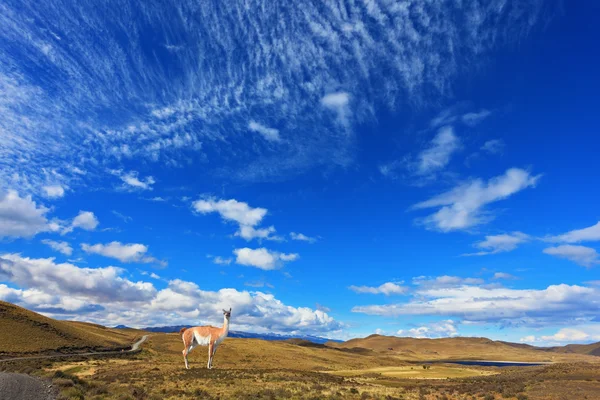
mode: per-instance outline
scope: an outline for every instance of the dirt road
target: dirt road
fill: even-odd
[[[56,399],[57,393],[49,381],[23,374],[10,373],[0,372],[0,400],[52,400]],[[40,359],[70,357],[77,356],[77,357],[94,355],[121,354],[120,350],[111,352],[94,352],[75,354],[69,354],[46,356],[26,357],[22,357],[0,360],[0,362],[8,361]],[[131,349],[125,352],[134,352],[138,350],[143,342],[147,341],[148,335],[144,335],[143,337],[132,345]]]
[[[57,392],[50,382],[42,379],[23,374],[9,373],[2,373],[0,375],[0,400],[52,400],[56,398]]]

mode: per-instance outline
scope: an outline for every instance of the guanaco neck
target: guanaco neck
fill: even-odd
[[[227,336],[229,331],[229,319],[226,317],[224,317],[224,321],[223,325],[221,329],[222,329],[222,334],[223,336]]]

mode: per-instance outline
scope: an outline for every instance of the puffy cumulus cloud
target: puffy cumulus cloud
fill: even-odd
[[[361,286],[357,286],[353,285],[348,288],[357,293],[382,294],[387,295],[385,296],[403,294],[407,292],[408,288],[392,282],[387,282],[377,287]]]
[[[255,239],[264,239],[269,240],[280,241],[284,240],[282,237],[275,235],[276,229],[272,226],[265,228],[256,228],[252,226],[246,225],[240,225],[239,229],[234,235],[242,238],[248,241]]]
[[[418,338],[432,338],[453,337],[458,335],[458,330],[454,321],[449,319],[431,323],[418,327],[405,330],[398,330],[396,334],[399,336],[404,336]]]
[[[563,328],[551,335],[544,335],[538,336],[532,335],[526,336],[520,339],[521,342],[529,343],[531,344],[548,346],[555,345],[563,345],[569,343],[588,343],[600,341],[600,326],[588,324],[589,325],[577,325],[573,327]]]
[[[48,198],[60,198],[64,196],[65,192],[64,188],[60,185],[49,185],[42,188],[44,196]]]
[[[37,289],[47,293],[75,296],[83,296],[94,302],[131,301],[149,301],[157,292],[151,284],[143,282],[133,282],[121,276],[124,271],[117,267],[94,268],[81,268],[69,263],[55,263],[53,258],[41,258],[37,259],[24,257],[17,254],[5,254],[0,257],[0,280],[9,281],[23,287]]]
[[[137,191],[153,190],[152,186],[156,183],[154,177],[150,176],[140,179],[138,171],[132,171],[126,172],[122,170],[110,170],[109,172],[117,177],[121,180],[123,184],[121,187],[121,189],[132,191]]]
[[[424,218],[418,220],[428,228],[446,232],[467,229],[490,221],[493,217],[492,213],[484,209],[487,205],[507,198],[514,194],[527,188],[535,186],[542,175],[533,176],[527,171],[516,168],[511,168],[502,175],[493,178],[486,182],[476,179],[459,185],[449,191],[436,196],[428,200],[415,204],[411,209],[416,210],[434,208],[440,208],[436,212]]]
[[[69,243],[64,241],[56,241],[48,239],[45,239],[41,241],[42,243],[47,245],[52,248],[52,249],[61,253],[65,255],[69,256],[72,254],[73,250]]]
[[[483,250],[479,252],[464,254],[466,256],[479,256],[511,251],[515,249],[521,244],[530,240],[530,236],[521,232],[513,232],[509,234],[489,235],[485,236],[485,240],[475,243],[474,246],[475,247]]]
[[[90,254],[98,254],[107,257],[116,259],[126,263],[130,263],[134,262],[141,263],[157,263],[167,265],[153,257],[147,255],[148,246],[136,243],[127,244],[123,244],[117,241],[114,241],[106,244],[98,244],[90,245],[85,243],[81,244],[82,250]]]
[[[246,203],[231,199],[227,200],[221,199],[210,198],[208,199],[201,199],[193,202],[192,206],[195,211],[201,214],[218,213],[224,220],[236,222],[240,225],[255,226],[260,223],[267,213],[268,210],[264,208],[253,208]]]
[[[249,121],[248,127],[251,131],[259,133],[262,137],[268,141],[273,142],[277,142],[281,140],[279,134],[279,130],[265,126],[255,121]]]
[[[600,221],[592,226],[577,230],[573,230],[563,234],[546,238],[546,240],[554,242],[572,243],[576,243],[594,241],[600,241]]]
[[[592,266],[600,263],[600,259],[599,255],[595,249],[589,247],[577,245],[561,245],[544,249],[543,253],[572,261],[580,265],[587,267],[592,267]]]
[[[64,227],[61,232],[63,235],[72,231],[77,228],[89,231],[94,231],[99,224],[99,221],[93,212],[87,211],[79,211],[78,215],[72,220],[70,224]]]
[[[281,267],[283,263],[297,260],[300,256],[295,253],[286,254],[273,251],[263,248],[252,249],[250,248],[239,248],[234,250],[234,254],[236,255],[236,263],[241,265],[250,266],[265,270],[272,270]]]
[[[425,176],[433,174],[445,168],[450,161],[451,157],[461,146],[460,141],[455,134],[453,127],[447,126],[441,128],[432,140],[427,149],[423,150],[417,157],[416,163],[413,165],[415,174]]]
[[[49,222],[46,216],[50,209],[36,203],[30,196],[20,197],[16,191],[10,190],[4,193],[0,192],[0,238],[7,237],[23,237],[28,238],[42,232],[55,231],[59,229],[58,223],[53,222]]]
[[[158,290],[149,282],[133,282],[123,277],[124,271],[116,267],[96,268],[82,268],[69,264],[59,264],[50,259],[33,259],[14,254],[0,255],[0,280],[10,281],[22,288],[13,288],[0,283],[0,298],[51,316],[96,322],[106,325],[125,324],[136,327],[160,325],[218,323],[222,321],[221,309],[232,307],[232,325],[238,330],[300,334],[325,334],[338,331],[345,327],[324,311],[303,307],[295,307],[284,304],[273,295],[255,291],[243,291],[227,288],[216,291],[202,290],[196,283],[174,279],[170,281],[165,289]]]
[[[290,237],[292,240],[309,242],[309,243],[313,243],[317,241],[317,238],[308,236],[301,233],[291,232],[290,235]]]
[[[255,208],[250,206],[246,203],[231,199],[227,200],[221,199],[210,198],[197,200],[191,204],[194,211],[201,214],[218,213],[223,220],[237,223],[239,226],[235,235],[249,241],[253,239],[264,239],[268,240],[283,241],[282,237],[276,235],[276,230],[274,226],[263,228],[257,227],[266,215],[268,210],[264,208]]]
[[[484,287],[467,285],[448,287],[425,287],[415,291],[413,297],[407,302],[383,305],[356,306],[351,311],[373,315],[399,316],[406,315],[426,315],[463,318],[461,320],[477,323],[496,323],[506,326],[530,326],[534,327],[571,324],[576,321],[593,321],[600,311],[600,292],[597,288],[574,285],[559,284],[549,286],[545,289],[511,289],[500,287]]]
[[[469,277],[465,278],[461,277],[444,275],[445,276],[432,277],[428,277],[422,276],[413,278],[412,283],[422,288],[427,289],[445,288],[458,287],[468,285],[482,285],[486,282],[480,278],[473,278]]]

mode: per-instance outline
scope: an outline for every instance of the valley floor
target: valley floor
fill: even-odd
[[[198,347],[189,355],[191,370],[184,369],[181,338],[176,334],[154,334],[142,346],[142,351],[134,355],[74,359],[13,361],[0,364],[0,369],[52,378],[61,399],[261,399],[416,399],[461,399],[491,400],[496,399],[600,399],[600,363],[579,362],[527,367],[477,367],[448,364],[435,364],[426,369],[420,364],[406,362],[395,356],[376,353],[360,353],[347,349],[318,348],[281,342],[269,342],[252,339],[227,339],[216,353],[213,370],[206,370],[207,348]]]

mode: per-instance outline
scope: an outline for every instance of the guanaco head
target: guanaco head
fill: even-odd
[[[230,307],[230,310],[228,311],[224,309],[223,308],[223,313],[225,317],[225,318],[229,319],[230,318],[232,309]]]

